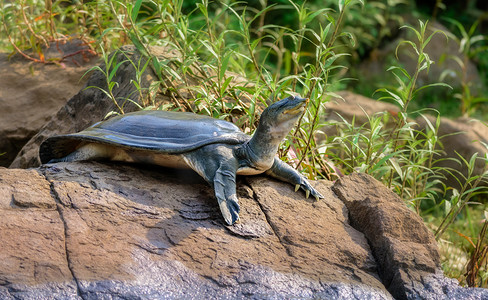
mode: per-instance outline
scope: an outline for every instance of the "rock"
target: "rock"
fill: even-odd
[[[398,113],[400,110],[396,105],[389,103],[373,99],[348,91],[341,91],[336,93],[344,99],[336,98],[326,103],[326,111],[333,113],[338,113],[350,122],[354,117],[361,124],[366,123],[368,120],[367,116],[371,116],[377,113],[383,112]],[[342,119],[335,117],[334,120],[340,121]]]
[[[241,222],[237,228],[224,226],[212,191],[204,181],[190,173],[164,169],[139,169],[122,165],[105,165],[97,163],[51,164],[38,170],[2,170],[1,183],[15,188],[2,190],[2,199],[17,198],[18,193],[26,194],[30,186],[44,192],[45,202],[53,204],[43,209],[12,206],[7,200],[0,213],[24,215],[50,213],[56,226],[46,227],[52,232],[45,232],[34,222],[29,230],[12,221],[7,227],[16,228],[15,235],[1,227],[2,240],[15,240],[22,230],[42,233],[42,237],[59,236],[61,244],[55,250],[66,255],[59,259],[49,253],[52,243],[31,237],[34,241],[24,241],[26,245],[56,260],[52,264],[71,271],[58,274],[57,278],[46,280],[40,275],[22,270],[35,267],[35,260],[22,259],[22,269],[18,271],[15,264],[7,263],[0,271],[0,281],[13,297],[19,293],[35,297],[41,288],[44,293],[52,287],[54,293],[61,293],[59,286],[43,286],[52,282],[66,282],[68,292],[70,286],[77,286],[72,296],[93,297],[108,295],[126,298],[145,294],[147,298],[162,297],[179,298],[191,295],[200,298],[246,297],[265,298],[332,296],[346,299],[358,292],[384,299],[390,298],[375,274],[376,265],[370,253],[366,239],[346,223],[347,215],[341,203],[330,191],[330,184],[323,182],[317,187],[329,198],[329,202],[308,203],[288,185],[261,178],[252,178],[248,184],[242,180],[239,185],[239,194],[242,207]],[[20,245],[13,247],[3,247],[0,251],[2,257],[16,256]],[[35,178],[36,184],[30,185],[26,178]],[[45,175],[44,184],[36,182]],[[30,288],[34,283],[38,289]]]
[[[325,114],[322,116],[321,121],[328,124],[320,129],[326,135],[318,134],[317,139],[322,140],[326,138],[325,136],[337,136],[338,132],[336,126],[343,124],[343,119],[350,123],[354,120],[356,127],[368,123],[368,117],[372,116],[378,113],[389,113],[395,115],[400,111],[396,105],[389,103],[376,100],[348,91],[341,91],[336,93],[342,98],[334,98],[325,104]]]
[[[0,53],[0,102],[1,109],[0,114],[0,153],[6,153],[0,156],[0,166],[9,166],[18,152],[31,137],[48,121],[52,114],[63,106],[69,98],[76,94],[87,80],[80,77],[97,61],[96,57],[82,50],[87,49],[78,39],[49,48],[56,53],[50,54],[46,58],[51,58],[55,55],[70,55],[58,64],[45,64],[29,61],[18,55],[11,57],[4,53]]]
[[[65,244],[65,238],[64,225],[57,209],[55,200],[51,194],[50,183],[36,170],[8,170],[0,167],[0,229],[2,245],[0,252],[0,299],[6,299],[23,298],[28,299],[37,298],[66,298],[76,294],[76,285],[68,265]],[[42,283],[42,287],[37,286]]]
[[[488,153],[488,148],[481,143],[488,145],[488,125],[478,120],[469,118],[462,117],[454,120],[446,118],[441,118],[438,134],[442,147],[438,150],[443,150],[442,155],[435,157],[439,161],[434,165],[445,169],[449,168],[458,172],[467,177],[467,166],[464,164],[459,164],[451,159],[461,160],[456,152],[468,161],[477,152],[480,159],[477,159],[475,165],[472,176],[481,175],[486,171],[485,164],[486,164],[482,158]],[[446,184],[451,187],[460,188],[458,181],[454,179],[451,175],[446,173],[447,179]],[[416,121],[420,128],[426,128],[427,124],[425,118],[419,117]],[[432,124],[435,124],[435,118],[431,116],[425,116]],[[461,178],[459,178],[460,182],[464,184],[466,182]],[[486,183],[480,182],[486,185]]]
[[[368,175],[360,173],[356,173],[341,178],[332,186],[332,190],[344,203],[349,212],[351,225],[362,232],[368,240],[370,247],[378,265],[378,273],[386,287],[395,299],[483,299],[488,297],[488,290],[483,289],[459,287],[456,280],[446,278],[441,270],[439,254],[437,244],[431,232],[425,227],[421,218],[407,208],[398,196],[379,182]]]
[[[386,286],[396,299],[407,299],[415,285],[423,282],[424,278],[436,272],[440,265],[439,256],[436,242],[433,236],[423,224],[422,220],[418,215],[414,214],[405,206],[400,198],[390,190],[386,189],[381,183],[364,174],[353,174],[338,181],[333,187],[334,191],[345,204],[349,212],[352,226],[356,228],[360,228],[370,242],[373,254],[379,264],[378,272]]]
[[[438,299],[460,296],[481,299],[488,296],[484,289],[462,289],[439,273],[439,258],[432,236],[415,214],[407,209],[396,196],[369,176],[357,174],[344,177],[334,184],[324,181],[313,183],[326,199],[317,202],[306,200],[302,193],[295,193],[292,186],[264,177],[238,178],[238,192],[241,205],[241,222],[236,226],[225,226],[210,187],[193,172],[155,167],[86,162],[49,164],[32,170],[0,169],[0,231],[2,242],[0,249],[0,298],[5,299],[28,299],[52,297],[73,299],[114,298],[152,299],[157,298],[242,298],[263,299],[306,298],[345,299],[393,299],[386,288],[400,298],[414,299],[429,296]]]
[[[25,168],[39,166],[40,162],[38,155],[38,150],[41,143],[49,136],[64,133],[71,133],[80,131],[104,118],[112,111],[117,112],[117,108],[111,99],[100,89],[107,90],[107,84],[106,79],[101,72],[95,71],[89,78],[84,87],[76,94],[41,128],[37,134],[30,139],[17,155],[10,167],[15,168]],[[136,81],[136,72],[132,64],[128,60],[118,68],[113,80],[119,84],[114,88],[113,93],[120,105],[124,107],[125,112],[137,110],[136,105],[126,99],[131,99],[135,102],[141,101],[140,96],[136,91],[136,87],[130,80]],[[144,64],[143,59],[133,46],[121,47],[121,51],[114,53],[118,56],[114,61],[121,61],[126,60],[128,56],[132,61],[136,63],[141,59]],[[145,72],[141,77],[141,88],[146,91],[149,87],[150,83],[156,80],[156,75],[152,72],[151,68],[147,68]],[[99,87],[97,88],[86,88],[88,87]]]

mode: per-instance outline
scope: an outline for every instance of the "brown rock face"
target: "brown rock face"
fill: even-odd
[[[52,196],[49,182],[35,170],[8,170],[0,167],[0,239],[1,243],[0,252],[0,298],[5,299],[14,298],[9,292],[5,293],[9,289],[25,289],[25,286],[35,286],[41,283],[50,286],[57,296],[68,296],[77,290],[67,262],[64,226],[57,209],[55,200]],[[39,296],[49,296],[48,293],[39,292]]]
[[[391,191],[387,189],[379,182],[364,174],[354,174],[340,179],[333,187],[334,191],[345,204],[349,211],[352,227],[360,228],[370,243],[372,250],[378,264],[378,272],[385,285],[395,298],[402,299],[412,294],[413,289],[419,288],[420,282],[424,281],[424,277],[429,277],[439,269],[440,264],[437,244],[432,234],[423,224],[422,219],[407,208],[399,197]]]
[[[368,116],[371,116],[379,112],[385,112],[398,113],[400,110],[396,105],[389,103],[373,99],[348,91],[341,91],[341,92],[336,93],[344,99],[333,99],[326,104],[326,112],[330,115],[328,119],[340,122],[342,119],[337,116],[338,114],[348,121],[352,121],[353,117],[356,121],[358,125],[363,124],[368,122]]]
[[[7,54],[0,53],[0,103],[1,108],[0,113],[0,153],[6,153],[0,156],[0,166],[9,166],[18,152],[31,137],[48,121],[52,114],[65,105],[67,100],[77,93],[82,87],[87,78],[81,80],[82,75],[98,60],[87,53],[82,57],[80,50],[87,48],[78,39],[64,44],[52,45],[58,55],[73,55],[58,64],[49,64],[35,63],[16,56],[9,58]],[[46,53],[47,58],[53,56]]]
[[[375,273],[376,266],[365,237],[348,225],[343,205],[330,190],[330,184],[322,182],[317,186],[328,199],[328,203],[305,201],[303,195],[295,193],[291,186],[262,178],[251,178],[248,184],[240,179],[239,194],[242,208],[240,225],[224,227],[212,190],[201,179],[192,173],[163,169],[171,174],[117,165],[109,166],[95,163],[52,164],[40,170],[48,180],[34,170],[2,170],[2,182],[13,187],[2,189],[3,198],[22,199],[32,185],[21,183],[18,178],[33,177],[42,196],[35,198],[44,199],[33,211],[32,204],[21,205],[5,203],[3,212],[8,212],[2,220],[10,219],[9,214],[50,216],[56,226],[37,221],[39,228],[32,224],[30,229],[15,223],[12,234],[4,235],[4,240],[13,241],[23,231],[41,231],[43,239],[23,234],[41,247],[44,239],[53,238],[58,243],[48,242],[49,247],[33,248],[51,259],[60,271],[40,277],[18,269],[20,264],[8,264],[0,270],[0,282],[39,284],[50,282],[76,282],[81,294],[97,294],[104,281],[123,282],[138,288],[144,285],[154,285],[159,289],[165,290],[179,278],[190,285],[186,289],[178,288],[174,296],[191,291],[199,293],[198,288],[223,290],[216,295],[278,295],[282,293],[297,296],[324,292],[323,284],[367,285],[371,292],[387,295]],[[3,248],[2,255],[12,256],[27,239]],[[28,252],[21,262],[29,268],[35,268],[36,260],[27,260],[28,256],[39,256]],[[17,200],[13,203],[29,203],[35,200]],[[264,287],[269,280],[272,286]]]
[[[456,295],[461,289],[438,274],[438,257],[432,237],[421,221],[387,190],[369,176],[355,175],[343,178],[334,185],[325,181],[314,183],[326,199],[316,202],[306,200],[303,194],[294,192],[292,186],[263,177],[247,177],[238,179],[238,191],[241,208],[241,222],[235,226],[224,226],[211,188],[194,173],[170,169],[93,163],[61,163],[48,165],[36,170],[0,169],[0,281],[0,299],[53,297],[58,298],[190,298],[271,298],[392,299],[385,286],[398,298],[413,298],[417,295],[425,296]],[[429,274],[438,279],[429,279]]]
[[[275,181],[265,180],[261,177],[250,177],[247,179],[255,194],[255,198],[258,203],[274,233],[285,249],[293,265],[299,266],[300,271],[313,277],[317,277],[317,269],[329,280],[337,280],[341,282],[348,282],[353,277],[360,282],[372,286],[376,285],[377,279],[370,276],[376,272],[376,265],[370,253],[368,244],[364,236],[350,226],[344,206],[330,189],[331,183],[323,181],[319,183],[320,191],[328,201],[309,201],[295,194],[291,186]],[[343,271],[345,266],[356,269],[353,273]],[[334,252],[334,255],[327,255]]]

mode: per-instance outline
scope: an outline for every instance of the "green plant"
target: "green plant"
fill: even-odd
[[[348,15],[345,21],[345,29],[353,35],[358,42],[352,49],[353,61],[358,61],[360,57],[363,57],[375,51],[385,39],[393,37],[395,35],[394,31],[404,23],[404,13],[405,9],[409,9],[413,6],[409,1],[399,0],[384,0],[380,1],[366,1],[363,7],[354,7]],[[365,19],[364,16],[370,16]]]
[[[471,204],[470,200],[477,195],[483,195],[487,193],[488,189],[486,185],[488,182],[488,157],[480,157],[477,152],[470,157],[469,161],[462,156],[458,154],[460,163],[461,162],[467,167],[467,176],[458,171],[457,174],[453,174],[451,169],[449,171],[458,182],[461,187],[459,191],[454,188],[450,200],[445,202],[447,214],[445,216],[435,232],[436,239],[440,238],[446,230],[454,221],[464,208],[467,205]],[[482,160],[484,163],[484,168],[480,175],[474,173],[476,160]],[[488,145],[483,143],[483,144],[488,151]]]
[[[447,171],[456,178],[462,188],[459,192],[453,188],[448,188],[453,191],[451,198],[441,202],[449,206],[448,213],[444,217],[435,234],[438,240],[446,230],[469,202],[472,197],[486,192],[486,187],[481,185],[488,179],[487,168],[480,174],[474,174],[476,160],[487,160],[475,154],[468,161],[460,155],[458,161],[466,166],[468,171],[467,175],[448,169],[436,167],[436,157],[439,152],[435,149],[439,144],[438,130],[440,122],[439,116],[434,122],[423,116],[426,126],[425,132],[414,128],[415,122],[409,121],[408,106],[418,92],[426,88],[437,87],[450,87],[442,83],[437,83],[416,87],[416,83],[419,73],[424,70],[428,71],[429,66],[433,63],[424,49],[431,39],[438,31],[426,36],[427,23],[420,22],[419,31],[409,26],[403,26],[414,32],[418,42],[404,41],[398,45],[407,44],[414,50],[418,58],[414,73],[410,74],[404,69],[400,67],[392,67],[388,70],[392,71],[399,85],[398,90],[382,89],[377,90],[386,94],[383,98],[398,103],[401,109],[397,119],[385,143],[375,155],[371,165],[375,166],[376,161],[383,161],[391,166],[388,179],[385,183],[393,188],[402,198],[415,204],[418,213],[420,213],[421,200],[426,199],[434,200],[440,196],[445,196],[444,189],[439,188],[440,181],[444,176],[443,172]]]
[[[45,50],[59,42],[65,41],[70,39],[70,30],[69,25],[61,22],[68,20],[73,20],[73,15],[71,10],[66,8],[59,2],[31,0],[24,0],[17,2],[2,2],[0,5],[0,14],[3,29],[0,33],[1,41],[5,48],[11,48],[14,52],[18,53],[27,59],[40,63],[57,63],[65,58],[49,58],[45,56]],[[83,39],[82,34],[77,37]],[[6,39],[9,44],[4,44]],[[62,23],[62,27],[56,24]]]
[[[454,95],[460,102],[460,108],[463,116],[470,116],[480,103],[488,102],[488,97],[480,96],[478,94],[475,90],[471,81],[468,77],[468,62],[480,53],[488,51],[488,45],[484,44],[483,42],[488,40],[486,36],[479,34],[475,35],[476,29],[480,21],[477,19],[467,31],[461,23],[453,19],[445,19],[454,25],[455,25],[462,37],[458,38],[455,34],[450,34],[450,38],[457,42],[459,46],[459,52],[462,56],[451,56],[447,58],[454,60],[459,66],[461,70],[458,75],[461,79],[461,92]],[[441,75],[441,80],[451,72],[451,70],[445,70]]]
[[[90,68],[83,76],[93,71],[97,71],[103,74],[107,85],[106,87],[94,86],[88,86],[84,89],[94,88],[104,93],[114,104],[118,111],[114,112],[114,110],[104,117],[106,118],[113,114],[124,114],[124,106],[128,101],[133,103],[141,109],[144,109],[137,101],[129,98],[122,99],[118,99],[115,95],[114,91],[119,85],[118,81],[114,81],[117,71],[122,65],[130,63],[132,64],[136,71],[136,76],[137,80],[132,82],[135,86],[138,93],[142,97],[142,91],[140,82],[141,76],[147,66],[147,62],[141,69],[140,65],[141,61],[139,60],[137,67],[126,54],[120,51],[116,51],[109,56],[105,54],[103,48],[101,48],[102,56],[104,63],[104,68],[97,66]],[[120,54],[121,54],[127,58],[124,60],[120,60]]]
[[[394,116],[380,114],[373,116],[368,116],[368,122],[357,129],[353,124],[346,124],[346,130],[345,134],[333,140],[346,152],[340,152],[340,160],[347,166],[346,173],[355,170],[363,171],[372,175],[394,189],[402,198],[415,204],[418,212],[422,199],[432,198],[437,191],[435,187],[442,175],[435,171],[434,164],[439,151],[436,147],[439,142],[438,137],[439,117],[433,122],[424,117],[426,125],[424,131],[416,128],[417,124],[409,119],[410,113],[408,108],[418,92],[426,88],[439,86],[448,87],[445,83],[438,83],[417,87],[417,80],[420,72],[428,70],[432,62],[424,49],[436,32],[426,37],[427,24],[419,21],[419,31],[409,25],[401,27],[414,32],[418,42],[404,41],[399,44],[397,48],[404,44],[410,46],[417,55],[417,63],[414,73],[410,75],[403,67],[395,66],[389,68],[397,82],[399,88],[393,89],[382,88],[376,91],[384,94],[379,99],[395,102],[400,108],[400,112]]]
[[[487,278],[486,273],[488,270],[487,266],[488,248],[488,244],[486,240],[487,236],[486,235],[488,227],[488,212],[484,210],[484,217],[482,229],[479,232],[476,244],[475,244],[469,239],[470,242],[473,247],[474,248],[469,261],[466,267],[466,281],[469,287],[478,287],[486,285]],[[484,264],[484,274],[481,276],[479,276],[483,269]]]
[[[262,16],[276,7],[270,6],[254,13],[249,13],[246,8],[238,5],[224,5],[216,15],[210,15],[207,1],[198,4],[192,14],[200,13],[200,17],[192,16],[188,17],[181,14],[181,2],[176,2],[174,6],[157,6],[155,14],[150,18],[158,18],[162,22],[146,24],[142,27],[135,22],[140,1],[131,6],[116,2],[117,6],[110,4],[114,15],[122,6],[125,11],[130,27],[119,21],[118,30],[123,30],[141,52],[154,62],[155,71],[161,75],[161,82],[167,85],[163,90],[183,101],[185,109],[203,113],[222,118],[231,118],[230,112],[244,114],[241,126],[248,127],[247,131],[253,132],[259,105],[263,106],[268,98],[274,101],[284,95],[297,92],[306,95],[310,100],[307,113],[299,122],[293,142],[287,145],[282,152],[284,156],[291,147],[300,150],[298,164],[313,176],[318,168],[314,166],[321,163],[313,133],[320,127],[319,115],[328,96],[333,95],[329,90],[330,73],[341,67],[333,63],[346,53],[340,53],[335,45],[337,38],[347,35],[339,30],[346,10],[354,1],[339,1],[340,10],[336,19],[328,9],[311,12],[304,7],[292,4],[299,16],[300,29],[296,30],[271,25],[263,26],[259,39],[253,40],[252,26],[253,22],[261,22]],[[152,43],[157,40],[147,35],[148,31],[153,34],[164,30],[165,39],[157,41],[179,51],[180,59],[176,58],[171,61],[172,67],[165,61],[156,61],[144,43]],[[281,69],[275,69],[273,74],[268,71],[273,59],[271,53],[288,53],[288,49],[283,48],[282,39],[291,40],[295,46],[293,53],[289,58],[295,73],[281,78]],[[313,62],[302,65],[302,41],[305,39],[317,47]],[[329,23],[316,33],[306,26],[318,16],[326,13]],[[233,83],[237,76],[229,72],[231,68],[241,73],[250,79],[245,83]],[[224,28],[218,23],[224,20],[234,19],[237,28]],[[246,52],[235,51],[241,44]],[[189,20],[197,20],[193,25]],[[196,23],[201,27],[194,29]],[[198,81],[198,85],[191,84]],[[311,39],[306,34],[312,35]]]

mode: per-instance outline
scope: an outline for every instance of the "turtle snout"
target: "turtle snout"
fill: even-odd
[[[290,107],[284,111],[284,114],[298,114],[303,112],[308,101],[308,99],[306,98],[295,97],[294,100],[295,100],[294,103],[293,107]]]
[[[306,104],[309,100],[308,98],[302,98],[298,96],[295,96],[294,99],[295,102]]]

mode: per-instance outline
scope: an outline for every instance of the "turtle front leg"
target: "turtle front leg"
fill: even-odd
[[[313,188],[306,178],[293,168],[284,162],[279,159],[280,158],[275,157],[272,167],[265,173],[271,176],[282,181],[290,183],[295,185],[295,192],[300,188],[305,191],[307,199],[310,194],[318,200],[320,198],[324,198],[318,191]]]

